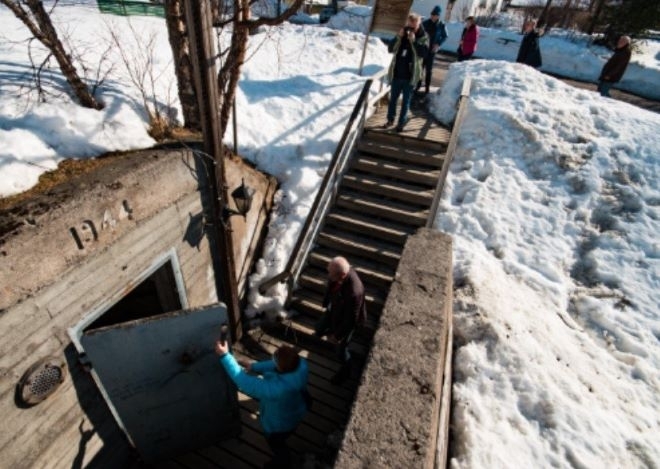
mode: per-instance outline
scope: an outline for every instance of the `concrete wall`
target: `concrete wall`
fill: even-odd
[[[217,300],[211,252],[213,248],[203,224],[203,209],[207,196],[205,178],[197,157],[187,150],[150,150],[119,157],[98,171],[73,180],[30,203],[20,212],[27,222],[0,237],[2,252],[0,276],[0,439],[0,468],[81,467],[93,460],[112,467],[123,467],[128,455],[128,446],[89,375],[78,365],[77,356],[66,331],[91,312],[110,304],[129,291],[138,277],[165,253],[174,251],[179,262],[189,307],[206,305]],[[244,280],[272,202],[276,182],[235,159],[228,163],[230,191],[245,177],[246,183],[257,190],[252,209],[245,222],[241,217],[233,217],[235,243],[238,254],[237,269]],[[58,391],[43,402],[31,408],[21,408],[15,401],[15,387],[20,377],[33,362],[47,355],[67,360],[69,376]]]
[[[344,469],[355,468],[433,468],[436,455],[444,368],[447,355],[447,328],[452,309],[452,242],[449,236],[432,230],[422,229],[408,239],[379,323],[362,377],[335,467]],[[441,428],[440,437],[444,441],[448,436],[447,426]]]

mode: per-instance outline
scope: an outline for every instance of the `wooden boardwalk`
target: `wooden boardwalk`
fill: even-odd
[[[411,110],[410,119],[403,132],[382,128],[385,119],[386,105],[380,106],[367,121],[332,207],[327,215],[301,273],[290,307],[294,314],[289,320],[271,327],[249,331],[234,351],[238,358],[255,360],[268,359],[279,344],[286,343],[298,347],[302,356],[308,359],[310,371],[309,388],[314,401],[312,408],[289,442],[294,454],[296,467],[332,466],[347,422],[366,356],[401,255],[407,236],[426,224],[438,180],[441,176],[450,132],[431,118],[421,100],[416,99]],[[323,313],[322,300],[326,277],[325,266],[334,255],[344,255],[356,269],[365,285],[369,319],[359,331],[350,346],[357,363],[350,379],[341,385],[333,385],[330,380],[340,367],[331,344],[312,336],[313,326]],[[161,467],[182,469],[229,468],[260,468],[271,456],[258,421],[258,403],[241,393],[240,403],[243,431],[241,436],[169,461]]]

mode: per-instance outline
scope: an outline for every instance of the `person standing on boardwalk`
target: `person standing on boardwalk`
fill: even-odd
[[[462,32],[461,38],[457,52],[458,54],[458,61],[464,61],[470,59],[476,50],[479,36],[479,29],[473,16],[469,16],[465,22],[465,26]]]
[[[422,26],[429,38],[429,50],[423,62],[425,73],[425,93],[428,94],[429,92],[435,56],[441,45],[444,43],[448,36],[445,24],[440,20],[441,6],[435,6],[432,10],[429,18],[422,22]],[[421,79],[417,84],[416,91],[421,88],[422,83]]]
[[[407,23],[389,44],[389,51],[394,54],[388,73],[388,77],[391,85],[390,96],[387,117],[387,123],[382,127],[387,128],[391,127],[394,123],[398,98],[402,95],[402,103],[396,131],[401,133],[407,121],[407,116],[414,86],[418,83],[421,77],[423,65],[423,59],[428,55],[428,38],[424,30],[421,26],[421,19],[419,15],[413,13],[408,16]]]
[[[609,97],[609,93],[612,86],[616,83],[620,81],[624,74],[631,57],[631,38],[628,36],[621,36],[618,40],[614,53],[606,63],[601,72],[599,79],[598,91],[602,96]]]
[[[256,375],[248,374],[237,362],[231,353],[227,342],[218,341],[215,345],[215,351],[220,357],[221,363],[229,376],[241,391],[253,398],[259,400],[259,416],[267,442],[273,454],[273,459],[263,467],[271,469],[287,469],[291,467],[291,456],[286,441],[299,424],[308,409],[305,396],[307,391],[308,367],[306,360],[300,357],[292,347],[284,345],[277,349],[271,360],[256,362],[249,365],[248,370]]]
[[[347,347],[357,326],[366,320],[366,314],[365,293],[363,284],[356,272],[344,257],[335,257],[329,263],[327,268],[328,274],[328,282],[326,294],[323,303],[326,312],[315,326],[315,335],[319,337],[327,335],[329,341],[335,344],[338,358],[342,364],[340,369],[330,381],[334,384],[340,384],[350,376],[351,370],[351,357]]]
[[[529,20],[524,23],[524,34],[517,57],[516,62],[525,64],[534,68],[538,68],[542,66],[542,61],[539,43],[540,33],[535,29],[536,25],[536,20]]]

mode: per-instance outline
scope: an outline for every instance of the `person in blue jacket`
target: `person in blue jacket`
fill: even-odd
[[[300,357],[292,347],[282,346],[277,349],[272,360],[253,362],[247,370],[256,375],[249,374],[239,365],[231,353],[227,342],[218,341],[214,347],[226,372],[242,392],[259,401],[260,421],[270,448],[273,454],[273,460],[264,467],[283,469],[291,467],[291,456],[286,441],[300,423],[307,410],[307,401],[304,395],[307,391],[308,367],[306,360]]]
[[[440,6],[435,6],[432,10],[429,18],[422,22],[422,26],[429,38],[429,48],[423,62],[425,73],[425,93],[428,94],[429,92],[433,69],[434,59],[441,45],[445,42],[448,37],[447,29],[444,23],[440,21],[440,17],[442,10]],[[416,87],[416,93],[420,90],[422,83],[420,79]]]

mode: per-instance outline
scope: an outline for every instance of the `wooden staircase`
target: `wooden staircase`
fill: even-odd
[[[323,313],[322,303],[326,285],[327,265],[332,257],[341,255],[347,258],[365,284],[368,321],[356,334],[350,349],[360,355],[366,354],[397,267],[407,236],[426,224],[437,184],[440,177],[449,134],[441,128],[447,139],[432,141],[404,134],[398,134],[373,126],[365,129],[357,145],[356,151],[338,189],[333,205],[326,216],[298,279],[298,287],[293,293],[290,304],[291,317],[279,331],[291,341],[291,334],[298,341],[330,353],[330,346],[312,337],[314,325]]]

